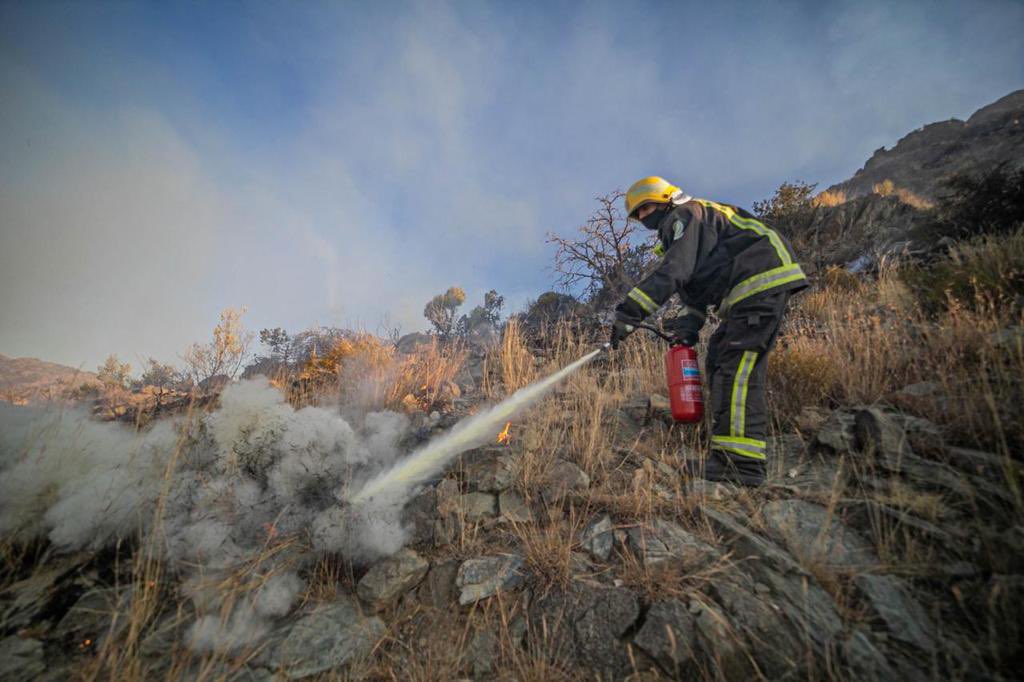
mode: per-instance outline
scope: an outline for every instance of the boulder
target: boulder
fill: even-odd
[[[520,495],[513,491],[507,490],[500,493],[498,497],[498,508],[499,514],[502,518],[519,523],[528,523],[532,521],[532,514],[530,508]]]
[[[461,496],[458,504],[464,519],[468,522],[473,523],[497,516],[497,498],[493,493],[473,492]]]
[[[47,668],[44,658],[43,644],[40,640],[11,636],[0,640],[0,679],[10,682],[30,682],[38,679]]]
[[[941,392],[942,387],[938,382],[930,381],[924,381],[905,386],[897,391],[897,395],[904,397],[917,398],[933,396]]]
[[[378,617],[366,617],[359,610],[354,600],[346,596],[331,603],[322,605],[293,624],[272,655],[270,663],[272,668],[281,668],[289,679],[297,679],[340,668],[369,655],[386,630],[384,623]]]
[[[6,598],[0,606],[0,631],[15,631],[40,622],[56,605],[72,603],[84,588],[76,582],[79,567],[90,557],[84,554],[76,554],[49,562],[48,566],[34,572],[31,576],[7,586],[4,591]]]
[[[631,528],[627,531],[629,547],[646,567],[670,561],[674,564],[680,564],[689,571],[704,566],[721,555],[716,549],[674,523],[656,518],[652,523]]]
[[[418,589],[418,597],[424,603],[437,608],[449,608],[455,598],[455,584],[460,562],[456,559],[449,559],[436,562],[431,566],[425,578]]]
[[[866,598],[874,613],[884,624],[893,638],[913,646],[925,652],[932,653],[936,650],[935,627],[925,610],[911,594],[905,583],[894,576],[865,574],[859,576],[854,580],[856,585]]]
[[[128,619],[122,616],[115,620],[115,615],[128,613],[132,591],[131,585],[117,588],[109,587],[100,587],[89,590],[71,607],[57,625],[56,635],[81,644],[88,640],[92,643],[90,648],[94,648],[103,636],[113,636],[116,640],[128,623]]]
[[[671,405],[668,398],[659,394],[652,394],[648,397],[647,412],[646,416],[648,421],[659,421],[666,424],[671,425],[674,421],[671,411]]]
[[[864,568],[878,565],[878,558],[871,544],[854,530],[848,528],[835,517],[833,512],[820,505],[794,498],[769,502],[762,507],[763,522],[770,533],[781,540],[790,553],[806,561],[825,564],[830,567],[847,569]]]
[[[854,415],[848,411],[839,409],[832,412],[818,431],[815,439],[818,444],[826,447],[837,454],[845,454],[853,451],[856,446],[856,439],[854,433]]]
[[[432,541],[437,517],[438,497],[436,488],[427,488],[414,497],[402,510],[403,525],[411,531],[410,543],[418,545],[427,544]]]
[[[468,665],[474,679],[479,679],[494,671],[495,662],[499,649],[499,639],[492,629],[483,629],[474,633],[466,648],[466,657]]]
[[[681,679],[691,676],[691,666],[697,649],[695,617],[689,610],[688,606],[680,601],[672,600],[654,603],[648,611],[644,623],[634,638],[633,643],[651,657],[665,673],[676,679]]]
[[[472,463],[465,469],[465,482],[469,490],[474,491],[497,493],[507,490],[512,486],[519,471],[519,458],[506,454],[490,459],[486,459]]]
[[[456,584],[460,591],[459,598],[460,605],[466,605],[495,595],[500,591],[506,591],[516,588],[524,582],[524,562],[521,556],[510,554],[477,558],[464,561],[457,571]]]
[[[357,584],[357,594],[362,600],[378,609],[394,601],[404,593],[417,586],[426,574],[430,564],[413,550],[406,548],[399,551],[372,566]]]
[[[897,458],[911,451],[906,431],[901,420],[876,407],[869,407],[857,411],[854,418],[854,430],[857,447],[862,450],[886,457]]]
[[[632,668],[626,648],[621,644],[621,638],[633,628],[640,614],[640,604],[637,595],[623,587],[600,587],[575,580],[567,590],[549,594],[537,602],[530,611],[534,631],[546,633],[547,638],[555,648],[570,655],[577,666],[594,671],[602,678],[620,679]]]
[[[590,487],[590,477],[575,464],[563,459],[556,459],[552,464],[546,475],[542,494],[545,499],[551,502],[558,501],[571,494],[584,492]]]
[[[580,545],[590,556],[599,561],[607,561],[610,557],[614,544],[613,524],[609,515],[604,514],[592,520],[584,529],[580,538]]]
[[[708,521],[722,537],[725,544],[732,552],[734,560],[742,562],[751,578],[761,585],[773,607],[781,611],[792,629],[811,644],[818,655],[825,657],[832,655],[842,629],[842,622],[833,599],[791,555],[774,543],[752,531],[729,514],[706,507],[703,512]]]

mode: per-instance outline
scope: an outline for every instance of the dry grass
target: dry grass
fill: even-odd
[[[491,676],[528,680],[583,679],[550,632],[556,623],[522,626],[529,600],[588,576],[585,570],[610,571],[648,603],[664,599],[700,600],[707,585],[734,570],[728,556],[694,571],[672,564],[648,566],[630,552],[617,550],[608,564],[582,570],[577,560],[580,530],[598,513],[609,512],[618,527],[669,518],[712,544],[719,541],[694,510],[704,504],[735,507],[756,524],[763,491],[712,501],[685,491],[677,470],[685,451],[702,451],[705,429],[649,423],[637,432],[624,427],[623,410],[635,410],[632,399],[663,392],[663,343],[640,332],[618,350],[581,370],[514,423],[514,447],[523,452],[516,487],[536,513],[529,523],[469,523],[452,509],[450,544],[426,550],[434,559],[471,556],[508,548],[522,553],[532,574],[531,593],[506,594],[465,609],[434,609],[410,599],[386,613],[389,631],[368,662],[333,679],[455,679],[474,674],[469,648],[481,631],[496,636]],[[950,441],[995,452],[1009,461],[1024,449],[1021,382],[1024,375],[1024,348],[997,344],[994,332],[1024,321],[1019,310],[983,293],[970,307],[951,301],[938,316],[926,310],[896,268],[887,266],[872,280],[838,270],[825,272],[819,287],[795,300],[790,321],[770,362],[770,405],[774,423],[789,426],[804,408],[894,401],[908,411],[942,424]],[[413,358],[403,358],[381,345],[367,340],[338,349],[330,380],[350,392],[353,385],[370,385],[369,404],[400,407],[406,395],[438,397],[461,368],[464,356],[460,348],[423,347]],[[133,601],[125,636],[105,642],[82,668],[86,679],[141,679],[153,676],[138,649],[175,592],[157,552],[159,538],[152,538],[135,553],[132,572]],[[563,323],[545,332],[543,362],[536,362],[521,329],[511,323],[486,360],[484,393],[495,400],[587,354],[595,344],[575,326]],[[950,515],[949,499],[897,482],[881,488],[864,483],[880,476],[868,462],[859,462],[817,500],[834,513],[851,503],[872,502],[942,525]],[[890,516],[870,513],[868,524],[885,572],[927,576],[937,560],[937,547]],[[321,557],[310,574],[306,601],[324,601],[352,591],[352,567],[336,557]],[[169,676],[214,679],[225,669],[238,669],[253,652],[231,657],[189,654],[182,644],[175,652]],[[577,464],[590,478],[589,492],[555,501],[542,496],[552,462],[559,457]],[[859,619],[847,575],[806,554],[801,563],[837,600],[844,616]],[[279,548],[268,544],[265,555],[220,582],[226,609],[269,577],[262,568]],[[919,380],[938,382],[941,391],[903,404],[895,391]],[[965,253],[965,263],[999,263],[994,245]],[[990,614],[1018,613],[993,595]],[[3,561],[12,567],[25,559],[8,547]],[[723,631],[736,647],[746,646],[723,622]],[[721,672],[708,662],[702,677],[712,679]],[[978,514],[974,530],[980,534],[988,520]],[[189,613],[179,604],[179,622],[187,622]]]
[[[897,196],[902,202],[920,210],[929,210],[935,207],[933,203],[919,196],[908,189],[897,187],[891,180],[887,179],[882,182],[873,185],[873,193],[883,196]]]
[[[453,396],[453,382],[465,363],[466,350],[460,343],[441,344],[436,339],[407,355],[399,354],[392,344],[366,333],[340,340],[327,354],[311,358],[301,373],[298,394],[292,396],[294,403],[303,404],[330,402],[340,399],[341,403],[365,411],[388,409],[401,411],[430,410],[449,404]]]
[[[817,207],[832,207],[840,205],[847,202],[846,192],[840,190],[830,191],[826,190],[821,192],[811,199],[813,205]]]

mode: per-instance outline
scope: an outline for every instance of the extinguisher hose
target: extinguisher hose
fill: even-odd
[[[670,336],[666,334],[658,328],[649,325],[643,324],[635,324],[633,326],[639,329],[644,329],[653,333],[670,344],[674,343],[674,339]]]

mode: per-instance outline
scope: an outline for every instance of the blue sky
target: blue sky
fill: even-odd
[[[385,316],[407,331],[423,328],[423,303],[452,284],[464,286],[473,304],[491,287],[505,294],[514,308],[552,286],[546,231],[569,233],[595,209],[594,197],[649,174],[665,175],[696,195],[749,206],[786,180],[801,179],[826,185],[849,177],[874,151],[927,122],[961,117],[1024,85],[1024,4],[981,0],[977,2],[533,3],[332,3],[0,3],[0,354],[33,356],[91,368],[111,351],[135,363],[146,355],[173,362],[190,341],[206,339],[222,307],[246,305],[249,327],[283,326],[294,331],[314,324],[375,327]]]

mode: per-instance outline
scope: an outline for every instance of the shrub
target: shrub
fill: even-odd
[[[97,376],[106,389],[126,389],[130,385],[132,366],[128,363],[121,363],[117,355],[112,353],[106,359],[103,364],[97,368]]]
[[[938,222],[935,227],[936,231],[949,236],[960,238],[989,233],[998,234],[1013,232],[1024,223],[1024,167],[1010,172],[1003,164],[985,174],[961,173],[953,176],[947,183],[948,192],[940,201]]]
[[[456,330],[457,310],[466,300],[465,291],[460,287],[452,286],[445,293],[436,295],[426,304],[423,314],[433,326],[435,331],[442,341],[449,341],[454,338]]]
[[[903,279],[914,292],[925,311],[933,315],[954,305],[976,310],[992,301],[1019,310],[1024,299],[1024,228],[1003,237],[984,236],[956,245],[950,250],[949,257],[933,264],[908,267],[902,273]]]

